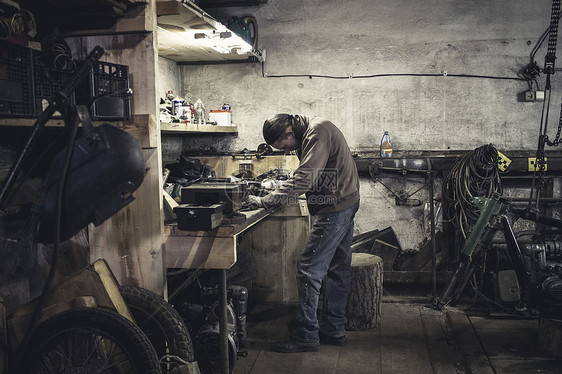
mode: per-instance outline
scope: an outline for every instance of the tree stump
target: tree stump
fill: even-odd
[[[383,291],[383,262],[381,257],[374,255],[363,253],[352,253],[350,288],[346,312],[346,316],[347,320],[346,329],[351,331],[366,328],[374,328],[379,324],[381,316],[381,302]]]

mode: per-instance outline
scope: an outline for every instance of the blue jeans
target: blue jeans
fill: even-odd
[[[298,306],[296,320],[296,326],[290,334],[293,339],[306,342],[319,342],[318,331],[322,329],[322,333],[334,337],[344,336],[346,321],[345,317],[351,270],[351,244],[353,236],[354,223],[353,219],[358,208],[359,203],[345,210],[314,216],[312,228],[305,247],[298,260],[297,267]],[[323,318],[321,327],[318,320],[317,313],[321,284],[326,275],[326,280],[324,286],[325,290],[322,310]]]

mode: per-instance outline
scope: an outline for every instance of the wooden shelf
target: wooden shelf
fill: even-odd
[[[0,118],[0,126],[25,127],[31,127],[35,125],[37,119],[29,118]],[[51,119],[46,123],[46,127],[64,127],[64,119]],[[93,125],[96,126],[103,123],[110,122],[117,125],[123,121],[92,121]]]
[[[146,10],[146,4],[142,4],[138,2],[137,7],[126,12],[124,16],[117,19],[114,25],[106,29],[90,29],[66,31],[62,35],[66,37],[81,36],[109,35],[139,33],[146,33],[152,31],[152,24],[151,26],[152,19]]]
[[[238,127],[235,125],[229,126],[207,125],[188,124],[182,123],[167,123],[161,122],[161,132],[171,134],[206,133],[215,133],[238,134]]]
[[[223,63],[234,62],[254,62],[261,61],[263,55],[258,51],[254,50],[244,53],[236,53],[241,50],[235,46],[247,44],[244,40],[194,4],[190,2],[170,1],[157,1],[158,48],[159,55],[180,63],[185,64]],[[215,43],[215,47],[208,43]]]

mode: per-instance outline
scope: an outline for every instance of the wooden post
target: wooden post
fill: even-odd
[[[346,313],[347,322],[346,329],[351,331],[366,328],[374,328],[379,324],[381,316],[381,302],[383,291],[383,265],[382,258],[378,256],[365,253],[352,253],[350,289],[347,306]]]

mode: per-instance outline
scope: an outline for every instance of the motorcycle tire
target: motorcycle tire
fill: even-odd
[[[116,312],[96,307],[87,307],[68,310],[57,314],[47,319],[35,329],[27,346],[23,348],[23,354],[15,372],[28,374],[61,373],[109,373],[160,374],[161,372],[156,353],[151,343],[144,333],[132,322]]]
[[[149,339],[154,347],[161,364],[162,374],[171,373],[173,369],[183,362],[195,362],[194,351],[190,335],[184,321],[174,307],[161,297],[153,292],[139,287],[131,286],[120,286],[119,289],[137,324]],[[180,360],[174,360],[175,356]]]

